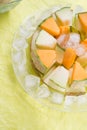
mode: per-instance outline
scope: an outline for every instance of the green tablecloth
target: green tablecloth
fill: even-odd
[[[52,110],[48,108],[42,106],[35,101],[29,96],[26,94],[18,82],[16,78],[12,67],[11,58],[11,53],[12,41],[15,33],[17,29],[20,25],[24,18],[25,18],[32,13],[37,12],[35,11],[46,9],[61,2],[61,0],[23,0],[18,6],[9,12],[4,14],[0,14],[0,130],[87,130],[87,120],[86,122],[87,113],[66,113]],[[77,1],[70,0],[69,3],[78,4],[83,5],[81,6],[87,7],[87,1],[85,0],[75,0]],[[64,4],[67,0],[63,0]]]

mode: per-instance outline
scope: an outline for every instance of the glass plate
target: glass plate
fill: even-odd
[[[16,34],[14,38],[14,40],[12,46],[12,62],[14,70],[14,71],[19,82],[23,88],[27,93],[28,94],[37,101],[43,105],[56,110],[63,111],[87,111],[87,94],[79,96],[66,96],[64,99],[64,96],[56,91],[49,89],[49,87],[43,84],[41,85],[40,77],[37,74],[32,65],[31,59],[30,56],[30,46],[31,38],[34,32],[40,23],[48,17],[53,13],[58,10],[65,6],[60,5],[58,6],[52,7],[52,8],[42,13],[38,12],[35,14],[28,17],[19,28],[19,29]],[[82,7],[78,6],[74,9],[74,14],[78,12],[79,12],[83,11]],[[67,6],[69,6],[68,4]]]
[[[18,5],[21,0],[11,0],[10,2],[6,3],[4,3],[0,4],[0,13],[3,13],[8,11],[12,9],[17,5]]]

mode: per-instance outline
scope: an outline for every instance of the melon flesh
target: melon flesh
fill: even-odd
[[[73,69],[72,76],[72,80],[83,80],[87,79],[87,74],[85,70],[80,64],[81,63],[75,62]]]
[[[56,46],[57,41],[56,40],[54,37],[45,31],[43,30],[41,30],[36,41],[36,45],[40,48],[45,49],[54,49]]]
[[[87,33],[87,12],[83,13],[78,14],[78,17],[81,24],[85,32],[86,31]]]
[[[55,19],[51,17],[49,18],[44,22],[41,24],[41,28],[43,29],[52,35],[57,37],[57,35],[58,37],[60,33],[60,29],[57,24],[55,20],[53,20]]]
[[[39,49],[38,48],[37,53],[42,63],[48,68],[56,61],[56,51],[54,50],[43,50]]]
[[[57,19],[58,17],[58,22],[59,20],[62,25],[72,25],[72,19],[73,11],[69,8],[71,7],[66,7],[62,8],[62,9],[57,11],[56,13]]]
[[[77,58],[77,61],[84,67],[86,67],[87,65],[87,53],[85,53],[85,54]]]
[[[50,87],[60,92],[64,93],[65,92],[65,88],[62,87],[55,83],[54,81],[50,80],[52,76],[52,71],[53,73],[56,68],[56,66],[54,66],[44,75],[43,79],[44,83],[48,85]]]
[[[66,88],[69,77],[69,71],[62,66],[58,66],[51,74],[50,80],[51,80],[55,83],[64,88]]]

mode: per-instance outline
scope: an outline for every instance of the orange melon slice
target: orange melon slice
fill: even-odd
[[[87,38],[85,39],[81,42],[82,46],[83,44],[84,46],[87,51]]]
[[[51,17],[49,18],[41,24],[41,28],[43,29],[52,35],[57,37],[57,35],[58,37],[60,33],[60,29],[57,24],[55,20]]]
[[[72,80],[83,80],[87,79],[87,74],[83,67],[79,64],[81,63],[75,62],[73,69],[72,76]]]
[[[82,13],[78,14],[80,22],[85,32],[86,31],[87,33],[87,11],[86,13]]]
[[[60,34],[66,34],[70,32],[70,26],[60,26]]]
[[[68,69],[72,66],[76,58],[76,54],[75,50],[71,48],[67,48],[64,54],[63,63],[64,66]]]
[[[37,52],[38,55],[42,63],[48,68],[56,61],[56,51],[54,50],[42,50],[38,49]]]

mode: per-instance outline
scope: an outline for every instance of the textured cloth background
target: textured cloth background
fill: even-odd
[[[51,110],[47,108],[43,107],[32,99],[31,97],[26,94],[18,82],[16,78],[12,67],[11,58],[11,51],[12,41],[15,33],[17,29],[20,25],[24,18],[25,18],[30,14],[36,12],[36,11],[46,9],[61,2],[61,0],[23,0],[18,6],[9,12],[4,14],[0,14],[0,130],[87,130],[87,113],[67,113]],[[85,0],[80,0],[72,1],[74,0],[69,0],[69,3],[78,4],[83,5],[81,6],[87,7],[87,1]],[[66,0],[62,0],[62,2],[66,3],[68,1]]]

